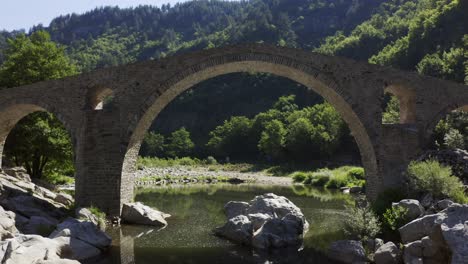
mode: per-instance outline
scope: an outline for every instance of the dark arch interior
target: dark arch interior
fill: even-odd
[[[192,154],[197,157],[201,158],[212,155],[206,145],[210,138],[209,133],[222,124],[232,116],[244,116],[253,120],[257,114],[271,109],[280,96],[295,95],[295,104],[301,109],[325,102],[322,97],[310,89],[298,83],[287,78],[265,73],[255,73],[241,72],[221,75],[198,83],[178,96],[161,111],[151,125],[149,131],[161,134],[167,137],[174,131],[183,127],[189,131],[195,144],[195,149]],[[346,125],[342,141],[338,150],[326,159],[344,163],[360,164],[360,156],[358,148]],[[138,154],[145,156],[152,156],[147,147],[144,143]],[[258,161],[258,154],[248,158],[252,161]],[[316,156],[316,160],[321,158]]]
[[[2,121],[8,124],[7,130],[2,133],[2,167],[24,167],[33,180],[36,179],[54,184],[64,184],[73,182],[74,172],[74,158],[73,145],[71,137],[64,125],[56,116],[40,107],[29,105],[12,106],[10,110],[11,115]]]

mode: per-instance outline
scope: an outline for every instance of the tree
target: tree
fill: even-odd
[[[143,156],[161,157],[164,156],[165,147],[164,146],[165,142],[165,138],[164,135],[157,133],[151,131],[151,132],[147,133],[143,142],[142,148],[141,152]]]
[[[293,157],[297,159],[304,160],[308,158],[314,147],[311,140],[313,127],[309,120],[303,117],[296,119],[292,124],[291,123],[288,127],[287,133],[285,141],[285,146],[288,151]]]
[[[41,178],[48,164],[53,164],[59,166],[59,168],[47,168],[49,172],[53,171],[57,171],[67,174],[73,166],[72,158],[73,154],[69,135],[60,121],[51,114],[46,112],[35,112],[19,121],[10,133],[6,141],[5,148],[6,156],[14,162],[18,166],[24,166],[29,174],[33,177]]]
[[[14,87],[52,79],[57,79],[76,74],[77,72],[76,68],[65,55],[64,48],[52,42],[48,33],[44,31],[39,31],[34,33],[29,37],[23,34],[17,36],[16,38],[8,40],[8,47],[5,52],[6,60],[0,68],[0,87]]]
[[[189,155],[193,150],[195,146],[190,137],[190,133],[183,127],[178,130],[172,132],[168,139],[168,144],[164,147],[168,150],[166,152],[168,156],[173,157],[184,157]]]
[[[5,151],[7,158],[14,161],[17,166],[24,166],[33,177],[41,177],[45,171],[58,171],[64,174],[72,173],[72,146],[70,138],[60,121],[50,113],[37,112],[24,117],[9,134],[5,146]],[[60,78],[78,73],[64,53],[64,49],[51,41],[48,33],[44,31],[37,31],[29,37],[22,34],[13,39],[9,39],[5,62],[0,68],[0,87],[13,87],[41,81]],[[51,165],[59,167],[52,169]]]
[[[210,149],[214,151],[217,156],[229,156],[236,157],[248,156],[256,151],[256,142],[252,140],[251,132],[252,126],[252,121],[246,117],[242,116],[234,116],[229,119],[224,121],[223,125],[217,127],[212,131],[210,133],[210,138],[207,145]]]
[[[264,131],[262,132],[260,140],[258,144],[258,148],[264,153],[274,159],[277,160],[281,158],[283,154],[285,141],[286,130],[284,127],[283,123],[278,120],[273,120],[267,124]]]

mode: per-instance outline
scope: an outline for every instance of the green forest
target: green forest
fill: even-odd
[[[133,8],[101,7],[82,14],[71,14],[57,17],[48,26],[36,25],[27,31],[0,32],[0,87],[9,87],[91,71],[95,69],[145,60],[152,60],[180,53],[238,43],[253,42],[300,48],[314,52],[347,57],[375,64],[385,65],[468,84],[468,7],[468,2],[460,0],[295,0],[208,1],[202,0],[158,7],[142,6]],[[343,149],[358,156],[356,148],[344,124],[327,124],[328,120],[336,114],[322,98],[302,86],[287,79],[260,73],[241,73],[220,76],[199,84],[180,96],[164,110],[154,122],[140,154],[171,157],[189,155],[204,156],[208,155],[259,158],[277,161],[289,158],[304,158],[304,145],[313,150],[311,157],[329,157]],[[468,118],[461,113],[457,119],[447,118],[444,124],[438,126],[436,145],[460,145],[463,138],[466,145],[466,131],[461,131]],[[25,74],[14,66],[35,61],[27,58],[31,54],[40,59],[51,55],[54,60],[41,60],[47,69]],[[398,117],[398,104],[390,99],[384,122],[394,122]],[[240,152],[231,141],[246,140],[250,143]],[[292,107],[283,113],[276,113],[282,101]],[[300,137],[307,138],[307,145],[296,144]],[[47,116],[41,116],[42,124],[49,124]],[[454,129],[451,124],[461,126]],[[263,118],[269,122],[259,122]]]

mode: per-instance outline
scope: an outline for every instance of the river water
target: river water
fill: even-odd
[[[150,227],[136,226],[124,226],[107,230],[113,238],[113,245],[109,253],[96,263],[124,264],[131,263],[139,264],[162,263],[184,264],[239,263],[333,263],[321,253],[331,242],[345,237],[342,230],[343,220],[346,216],[344,211],[345,205],[354,203],[352,197],[341,193],[301,186],[218,185],[189,185],[181,186],[161,187],[137,190],[135,200],[172,215],[168,220],[168,227],[158,230]],[[293,250],[270,253],[259,253],[212,235],[212,230],[222,225],[226,220],[223,210],[223,205],[229,201],[248,201],[259,195],[270,192],[284,196],[300,207],[310,225],[309,231],[304,239],[304,247],[301,251]]]

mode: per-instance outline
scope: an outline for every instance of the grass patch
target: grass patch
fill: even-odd
[[[293,181],[299,183],[303,183],[307,185],[319,186],[327,188],[335,188],[359,186],[362,187],[366,184],[365,183],[364,169],[360,167],[348,166],[344,166],[332,170],[328,169],[320,169],[314,172],[296,172],[291,174]]]

